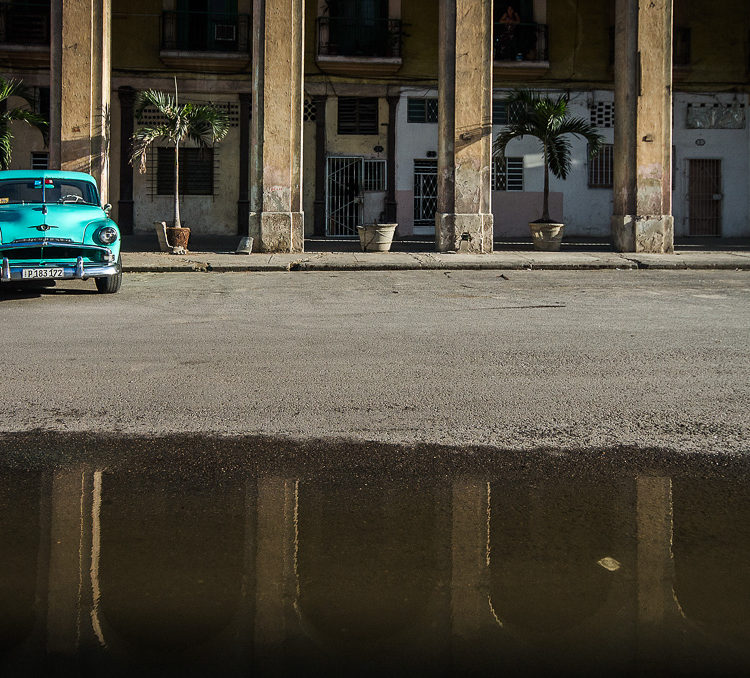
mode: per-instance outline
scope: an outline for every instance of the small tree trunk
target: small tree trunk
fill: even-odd
[[[175,177],[174,200],[174,225],[177,229],[181,227],[179,200],[179,142],[175,142]]]
[[[549,210],[549,174],[548,155],[546,145],[544,151],[544,178],[543,201],[543,209],[542,220],[549,222],[550,221]]]

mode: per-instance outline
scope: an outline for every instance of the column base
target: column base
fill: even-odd
[[[611,219],[611,230],[614,249],[619,252],[655,253],[659,254],[670,253],[674,252],[674,220],[672,215],[613,215]]]
[[[304,212],[272,212],[266,211],[264,212],[251,212],[249,216],[249,231],[251,236],[257,238],[258,246],[258,251],[270,253],[295,253],[304,251]]]
[[[464,253],[484,254],[493,253],[493,214],[471,214],[437,213],[435,217],[436,229],[436,247],[439,252],[453,251]]]

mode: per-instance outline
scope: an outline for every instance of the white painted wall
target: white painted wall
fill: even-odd
[[[722,236],[730,238],[750,236],[750,208],[748,180],[750,173],[750,160],[748,152],[750,145],[750,132],[748,120],[748,95],[738,95],[737,99],[746,105],[746,117],[745,128],[737,130],[721,129],[686,129],[687,107],[689,103],[730,103],[736,98],[731,94],[686,94],[676,93],[674,99],[673,134],[675,170],[674,174],[673,209],[676,236],[688,235],[688,201],[689,159],[721,159],[722,185]],[[703,145],[695,144],[702,141]]]
[[[710,95],[677,93],[674,99],[674,177],[673,210],[677,237],[688,234],[688,161],[692,158],[717,158],[722,160],[723,203],[722,218],[722,236],[734,238],[750,236],[750,122],[741,130],[686,130],[687,103],[729,103],[735,98],[733,94]],[[585,141],[571,137],[573,153],[573,166],[566,181],[550,178],[551,202],[554,212],[560,209],[567,227],[566,236],[609,238],[612,209],[612,188],[588,188],[588,159]],[[406,235],[413,233],[413,163],[415,159],[427,159],[427,151],[437,151],[437,124],[407,123],[407,97],[437,97],[437,90],[406,88],[402,90],[397,114],[396,180],[399,232]],[[541,216],[541,193],[543,189],[543,163],[537,140],[531,138],[512,141],[507,148],[507,155],[524,157],[524,193],[493,192],[492,205],[495,222],[495,236],[499,238],[521,236],[527,233],[525,221],[529,214]],[[569,107],[571,114],[589,119],[591,108],[598,102],[613,102],[613,91],[598,90],[590,92],[571,92]],[[607,143],[614,143],[614,128],[599,128]],[[747,95],[739,95],[739,102],[750,105]],[[502,98],[505,92],[497,90],[494,98]],[[497,134],[501,128],[495,127],[492,134]],[[705,145],[695,145],[700,138]]]

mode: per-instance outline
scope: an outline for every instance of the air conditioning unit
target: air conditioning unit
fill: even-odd
[[[233,24],[215,24],[214,37],[215,41],[224,41],[231,42],[236,40],[236,26]]]

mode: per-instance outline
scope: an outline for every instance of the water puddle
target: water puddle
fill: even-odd
[[[569,675],[697,673],[748,675],[750,662],[750,461],[739,457],[666,455],[656,450],[541,451],[521,454],[489,449],[404,448],[362,443],[298,443],[281,439],[107,438],[50,434],[1,435],[0,488],[0,675],[161,676],[329,674],[446,675]]]

